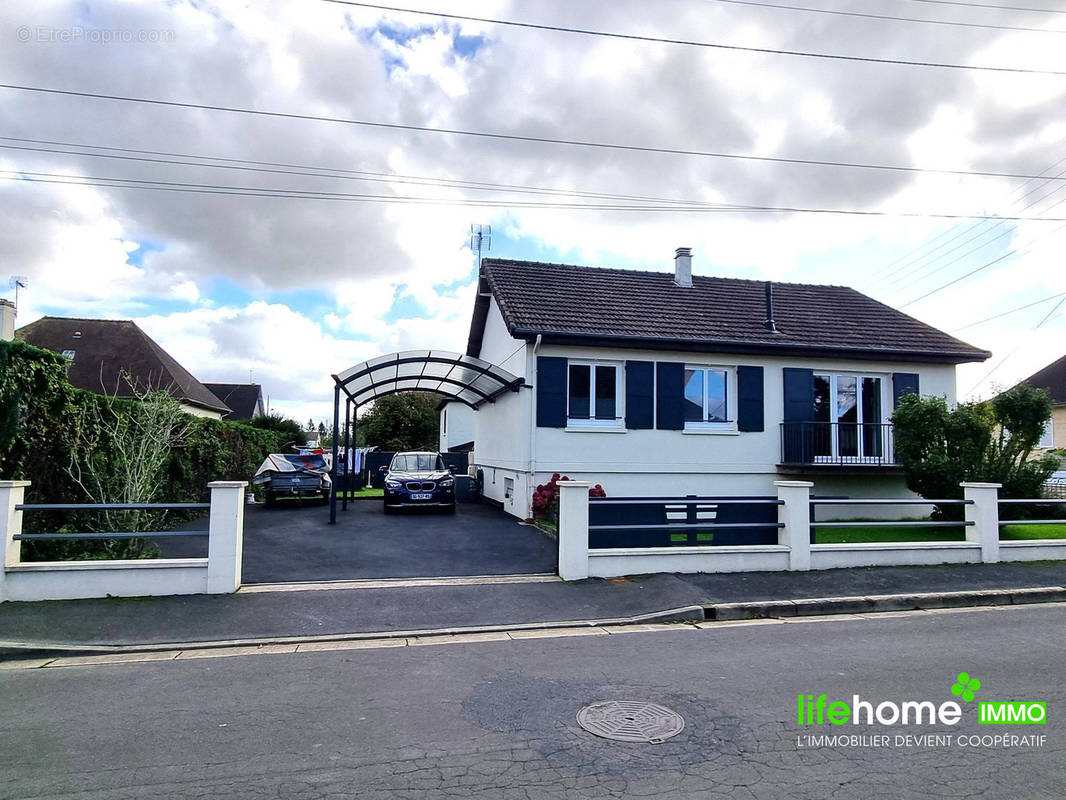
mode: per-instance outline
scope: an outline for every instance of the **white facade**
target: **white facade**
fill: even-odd
[[[624,369],[619,369],[617,424],[552,428],[536,426],[536,388],[505,394],[475,413],[476,468],[484,472],[483,493],[517,517],[529,517],[532,491],[556,472],[604,487],[609,496],[646,496],[774,494],[774,481],[795,477],[814,482],[814,494],[860,497],[909,497],[902,475],[860,465],[823,465],[798,473],[796,468],[782,469],[783,371],[786,367],[813,369],[817,373],[880,377],[882,415],[885,420],[892,410],[892,374],[899,372],[918,374],[920,395],[944,397],[950,405],[956,400],[955,367],[950,364],[755,355],[544,345],[510,337],[494,298],[490,300],[480,357],[536,384],[536,357],[549,356],[623,366],[626,360],[681,363],[722,369],[732,376],[739,365],[763,366],[763,431],[739,432],[734,424],[706,424],[690,430],[626,430],[624,423]]]
[[[474,410],[462,402],[450,402],[443,406],[439,413],[440,418],[439,435],[439,452],[445,452],[456,446],[463,445],[475,440]]]

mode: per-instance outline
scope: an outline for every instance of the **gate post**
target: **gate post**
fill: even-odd
[[[811,534],[810,491],[814,484],[806,481],[776,481],[778,499],[784,502],[778,508],[778,521],[784,525],[779,531],[779,544],[789,547],[789,570],[806,571],[811,569]]]
[[[964,506],[964,520],[973,523],[965,528],[966,541],[979,544],[981,548],[981,563],[996,563],[1000,561],[999,552],[1000,529],[999,524],[999,490],[1002,485],[997,483],[965,482],[960,484],[964,492],[964,499],[971,502]]]
[[[557,485],[559,490],[558,563],[559,576],[565,580],[581,580],[589,577],[589,482],[581,481],[559,481]]]
[[[24,491],[32,482],[23,480],[0,481],[0,542],[3,546],[3,560],[0,564],[0,601],[6,600],[5,579],[5,567],[18,565],[21,560],[21,541],[13,538],[21,533],[23,512],[15,508],[24,502]]]
[[[208,484],[210,493],[207,593],[233,593],[240,587],[243,550],[243,538],[245,503],[243,495],[248,482],[242,481],[216,481]]]

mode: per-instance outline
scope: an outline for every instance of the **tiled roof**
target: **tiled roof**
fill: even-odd
[[[1022,382],[1036,388],[1046,389],[1055,404],[1066,404],[1066,356],[1063,357],[1045,367]]]
[[[765,281],[694,276],[692,287],[677,287],[672,273],[600,268],[491,258],[482,260],[483,287],[497,300],[510,334],[522,339],[542,334],[546,340],[565,341],[625,340],[628,345],[768,352],[829,351],[885,358],[904,357],[960,363],[987,359],[990,354],[847,287],[774,283],[772,290],[776,334],[766,328]],[[478,351],[487,310],[487,297],[479,297],[468,348]]]
[[[29,344],[56,352],[75,351],[68,375],[71,384],[85,390],[125,397],[133,396],[133,389],[119,377],[123,371],[129,373],[138,391],[161,388],[183,402],[210,410],[226,414],[230,409],[146,334],[133,321],[52,317],[46,316],[19,329],[15,336]]]
[[[221,401],[231,409],[230,413],[224,415],[223,419],[238,420],[250,420],[262,411],[262,393],[260,384],[206,383],[204,385]]]

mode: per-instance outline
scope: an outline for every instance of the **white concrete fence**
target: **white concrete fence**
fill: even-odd
[[[0,575],[0,601],[23,601],[215,593],[232,593],[240,587],[243,545],[244,509],[246,481],[221,481],[209,483],[210,499],[207,558],[22,562],[21,557],[23,515],[24,495],[30,481],[0,481],[0,540],[4,545],[4,559]]]
[[[589,548],[589,483],[580,481],[559,482],[559,575],[566,580],[664,572],[804,571],[846,567],[920,565],[1066,559],[1066,539],[1000,540],[1001,525],[1061,523],[1066,520],[1000,520],[1000,503],[1055,504],[1055,499],[999,500],[999,484],[963,482],[964,499],[951,501],[964,507],[964,522],[859,522],[811,522],[811,505],[870,505],[921,504],[927,506],[936,501],[907,499],[840,500],[811,498],[812,483],[801,481],[777,481],[777,544],[594,548]],[[966,541],[934,541],[837,544],[812,544],[811,528],[829,528],[850,525],[885,527],[931,526],[964,527]],[[721,522],[721,529],[744,527]],[[681,502],[682,498],[670,498],[668,502]]]

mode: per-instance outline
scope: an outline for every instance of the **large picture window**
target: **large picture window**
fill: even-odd
[[[616,426],[620,424],[621,416],[620,401],[620,382],[621,372],[619,365],[591,362],[578,362],[570,361],[568,369],[568,424],[576,426]]]
[[[684,419],[686,428],[711,428],[728,426],[734,423],[734,416],[731,412],[733,402],[731,385],[732,381],[732,372],[724,368],[693,366],[686,366],[684,377]]]

